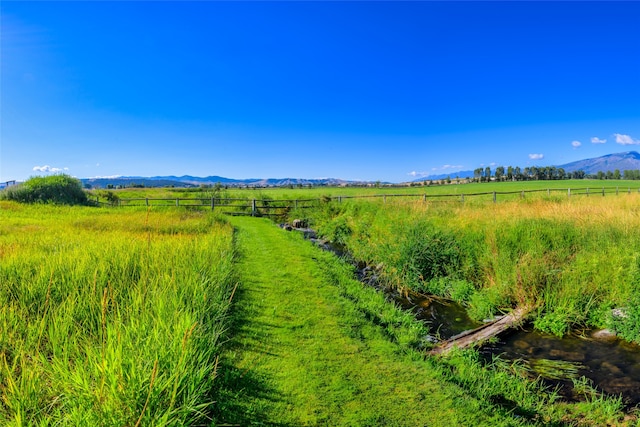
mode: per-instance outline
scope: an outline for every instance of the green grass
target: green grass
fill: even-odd
[[[356,259],[383,266],[383,276],[389,286],[439,294],[466,303],[474,318],[482,319],[519,305],[537,306],[535,325],[539,329],[561,335],[576,327],[602,327],[614,325],[627,334],[637,334],[632,340],[640,340],[640,327],[623,322],[611,322],[611,308],[628,306],[637,294],[640,223],[637,207],[640,195],[633,193],[606,196],[561,198],[546,195],[497,203],[440,203],[419,201],[390,203],[353,201],[327,204],[321,209],[295,212],[291,215],[306,214],[321,234],[346,246]]]
[[[618,188],[621,192],[628,191],[637,192],[640,187],[640,181],[618,180],[584,180],[533,181],[474,183],[462,184],[419,186],[369,187],[336,187],[288,188],[239,189],[232,188],[222,189],[216,192],[213,188],[202,188],[185,189],[173,188],[128,188],[111,191],[121,198],[143,198],[147,197],[166,198],[209,198],[213,196],[220,197],[255,199],[265,198],[290,200],[312,198],[320,198],[324,196],[355,196],[392,195],[396,194],[405,195],[437,195],[452,194],[457,195],[490,192],[518,192],[524,190],[536,190],[545,193],[547,189],[556,190],[556,194],[566,195],[567,188],[580,189],[590,188],[591,194],[596,194],[604,188],[611,192]],[[101,190],[93,190],[93,194],[98,195]]]
[[[233,335],[221,364],[225,388],[216,418],[217,422],[231,425],[326,426],[519,425],[541,424],[561,425],[564,421],[584,417],[586,426],[595,418],[608,421],[619,419],[619,411],[608,417],[590,407],[591,413],[574,415],[571,408],[554,402],[554,395],[543,391],[538,383],[527,378],[524,369],[497,361],[489,367],[483,365],[474,351],[458,352],[444,360],[426,358],[418,349],[426,327],[385,300],[381,294],[354,280],[352,268],[331,254],[319,250],[296,234],[280,230],[267,220],[251,218],[235,218],[231,221],[237,229],[238,261],[241,283],[236,298]]]
[[[619,400],[603,398],[584,385],[586,401],[578,404],[562,403],[529,377],[526,367],[497,360],[486,366],[475,351],[455,352],[444,360],[424,357],[426,326],[354,279],[351,266],[262,218],[231,218],[235,233],[226,221],[212,212],[170,208],[99,209],[82,207],[27,206],[0,201],[0,425],[319,425],[354,426],[491,425],[623,425]],[[306,215],[322,233],[346,245],[358,259],[381,265],[388,284],[438,292],[467,304],[477,317],[525,302],[537,303],[536,326],[560,333],[575,325],[606,325],[611,307],[624,307],[637,294],[639,225],[638,195],[563,198],[542,196],[497,203],[443,204],[419,201],[346,201],[320,204],[317,209],[291,213]],[[619,321],[615,326],[631,335],[637,325]],[[626,319],[637,319],[635,311]]]
[[[158,211],[134,210],[120,211],[78,207],[28,206],[0,202],[0,424],[10,426],[43,425],[93,426],[138,425],[194,425],[206,422],[214,407],[217,357],[227,324],[227,313],[234,284],[232,270],[233,253],[231,228],[213,215],[176,210]]]

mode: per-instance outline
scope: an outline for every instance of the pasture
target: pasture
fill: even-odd
[[[481,361],[477,350],[458,351],[442,358],[426,356],[428,328],[375,291],[354,280],[353,266],[260,218],[229,218],[209,209],[168,206],[86,207],[0,202],[0,422],[9,425],[280,425],[419,425],[441,421],[461,425],[632,425],[637,417],[622,412],[622,400],[603,396],[584,382],[582,402],[563,402],[518,363]],[[458,301],[478,320],[527,304],[535,307],[531,320],[535,328],[558,335],[588,327],[609,327],[629,341],[640,341],[635,301],[640,301],[640,196],[633,182],[598,181],[600,192],[567,195],[566,186],[585,189],[586,180],[554,182],[490,183],[425,187],[355,189],[351,188],[226,190],[229,196],[291,200],[318,197],[313,208],[288,210],[288,219],[304,218],[324,237],[345,247],[358,263],[375,266],[385,286],[436,295]],[[138,189],[114,191],[120,197],[196,197],[214,189]],[[488,193],[480,196],[445,201],[421,195],[452,194]],[[352,197],[409,193],[413,197]],[[387,404],[392,393],[401,393],[390,411]],[[492,191],[508,196],[493,203]],[[615,308],[628,315],[615,317]]]

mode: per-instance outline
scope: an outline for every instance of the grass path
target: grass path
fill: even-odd
[[[332,255],[318,249],[295,233],[283,231],[264,219],[235,217],[231,221],[235,228],[239,255],[238,267],[240,283],[235,299],[234,324],[226,354],[218,371],[225,389],[218,397],[218,424],[236,425],[313,426],[394,426],[517,425],[516,419],[470,396],[457,386],[443,381],[431,364],[419,355],[390,340],[384,328],[368,320],[341,288],[345,281],[353,283],[344,264]]]

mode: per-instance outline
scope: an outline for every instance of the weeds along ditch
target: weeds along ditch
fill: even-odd
[[[22,205],[0,201],[0,425],[190,425],[207,423],[215,398],[217,360],[234,286],[232,228],[214,214],[172,209],[133,209],[121,210],[45,205]]]
[[[458,302],[475,322],[491,318],[523,304],[534,307],[528,328],[539,334],[528,343],[522,335],[510,334],[484,353],[486,357],[499,353],[510,359],[532,359],[525,366],[532,376],[540,376],[557,385],[551,366],[568,373],[563,380],[571,386],[584,375],[591,378],[599,389],[614,395],[624,394],[628,408],[638,403],[640,396],[640,378],[634,367],[640,363],[640,250],[640,197],[635,194],[625,194],[617,197],[564,199],[551,197],[500,203],[437,203],[411,202],[383,203],[368,202],[328,203],[313,211],[293,212],[291,218],[304,215],[319,235],[341,246],[364,265],[377,266],[376,274],[385,287],[444,297]],[[589,333],[603,328],[623,339],[602,340],[592,338]],[[539,335],[567,344],[568,350],[541,343]],[[607,360],[607,352],[618,352],[621,356],[615,361]],[[579,384],[574,390],[585,390],[584,384]],[[567,358],[569,365],[560,366]]]

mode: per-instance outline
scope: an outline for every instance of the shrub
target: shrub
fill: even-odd
[[[7,200],[11,200],[23,203],[49,203],[69,205],[84,205],[88,204],[87,196],[79,180],[64,174],[41,177],[33,177],[21,184],[6,189],[0,194],[0,198]]]
[[[107,202],[113,205],[117,204],[120,198],[115,192],[108,190],[104,190],[94,193],[99,197],[101,197],[107,200]]]

